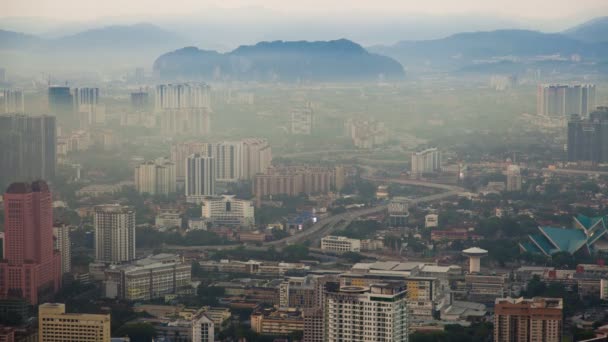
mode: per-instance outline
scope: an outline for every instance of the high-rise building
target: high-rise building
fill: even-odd
[[[147,109],[149,104],[149,97],[148,93],[142,90],[139,91],[130,93],[131,108],[136,111],[143,111]]]
[[[216,171],[214,158],[205,156],[201,154],[193,154],[185,160],[185,194],[188,202],[195,203],[201,203],[205,196],[215,196]]]
[[[441,155],[440,151],[436,148],[429,148],[424,150],[412,153],[411,158],[411,174],[415,177],[419,177],[426,173],[431,173],[436,172],[441,170]]]
[[[595,85],[590,84],[574,85],[552,84],[540,84],[537,90],[537,114],[540,115],[554,117],[567,117],[574,114],[584,116],[588,115],[595,107],[595,97],[596,89]]]
[[[71,242],[69,234],[70,232],[70,226],[63,224],[58,224],[53,227],[54,242],[54,249],[60,252],[61,258],[61,266],[62,274],[69,273],[71,270]]]
[[[207,197],[202,200],[202,217],[205,221],[220,225],[249,227],[253,226],[255,222],[254,213],[254,207],[252,202],[248,200],[237,199],[233,196],[224,195],[219,197]]]
[[[509,165],[506,172],[506,186],[505,190],[509,192],[517,191],[521,191],[522,187],[522,179],[520,167],[517,165]]]
[[[314,120],[313,110],[309,102],[306,107],[296,109],[292,110],[291,115],[291,134],[298,135],[309,135],[313,132]]]
[[[52,198],[48,185],[43,181],[36,181],[32,183],[14,183],[10,185],[4,195],[5,231],[5,245],[4,258],[0,263],[0,297],[17,297],[26,299],[30,304],[35,305],[40,301],[51,298],[60,288],[61,276],[61,255],[53,249],[53,219]]]
[[[85,129],[96,124],[103,124],[105,121],[105,108],[99,105],[99,88],[74,88],[72,91],[74,103],[74,109],[78,116],[80,124],[80,128]]]
[[[48,89],[48,106],[50,114],[56,116],[60,124],[70,127],[74,127],[74,102],[73,95],[68,86],[50,86]]]
[[[94,208],[95,249],[97,262],[116,263],[128,262],[134,260],[136,256],[136,248],[135,241],[136,237],[135,226],[135,211],[130,207],[118,205],[99,205]]]
[[[389,227],[401,228],[406,227],[408,223],[409,213],[409,199],[405,197],[395,197],[388,203],[388,219]]]
[[[344,341],[382,341],[389,342],[408,341],[408,314],[406,304],[407,291],[403,282],[387,282],[380,284],[374,284],[369,287],[357,286],[342,287],[335,291],[330,290],[326,293],[325,320],[325,341],[331,342]]]
[[[3,95],[0,99],[0,113],[13,114],[25,114],[24,97],[23,90],[17,89],[6,89],[2,91],[2,95]]]
[[[141,193],[147,193],[151,195],[167,195],[176,191],[176,164],[164,158],[160,158],[154,161],[149,161],[139,165],[135,169],[135,188]]]
[[[268,140],[257,138],[243,139],[243,169],[242,173],[243,179],[252,179],[256,174],[265,172],[271,166],[272,158],[272,151],[270,146],[267,141]]]
[[[257,199],[270,195],[279,195],[296,196],[302,193],[311,194],[321,194],[338,189],[338,180],[343,181],[343,174],[344,170],[341,166],[335,167],[290,166],[288,167],[269,167],[264,174],[257,174],[254,178],[252,184],[252,191]]]
[[[567,153],[567,161],[573,162],[608,163],[608,107],[598,107],[595,111],[590,114],[588,119],[584,119],[579,115],[573,115],[568,122]]]
[[[194,142],[186,142],[176,143],[171,146],[171,160],[176,166],[176,179],[179,181],[183,181],[185,178],[185,167],[187,158],[193,154],[200,154],[204,156],[210,156],[212,152],[211,151],[211,144],[203,142]]]
[[[243,143],[239,141],[235,141],[233,142],[223,142],[212,144],[212,154],[209,156],[215,158],[216,176],[217,181],[231,182],[235,182],[242,178],[243,166]]]
[[[0,186],[7,186],[10,182],[19,181],[31,181],[39,179],[51,180],[55,177],[56,157],[56,133],[55,116],[0,115]]]
[[[111,342],[111,320],[109,314],[92,314],[70,313],[65,313],[65,304],[59,303],[46,303],[38,306],[38,341],[43,342],[78,341],[86,341],[107,342]]]
[[[210,87],[203,83],[183,83],[181,84],[171,84],[159,85],[156,87],[155,106],[156,111],[160,116],[161,133],[165,135],[199,135],[209,133],[210,127],[210,114],[211,110],[210,99]]]
[[[563,299],[559,298],[543,298],[538,297],[531,299],[497,298],[495,302],[494,314],[494,341],[499,342],[527,342],[536,341],[557,342],[562,341],[563,317]]]

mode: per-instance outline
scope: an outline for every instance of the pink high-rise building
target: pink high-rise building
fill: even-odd
[[[5,228],[5,253],[4,258],[0,263],[0,297],[18,297],[25,298],[30,304],[35,305],[41,301],[50,299],[60,289],[61,275],[61,255],[53,248],[53,223],[52,200],[48,185],[43,181],[36,181],[30,184],[26,183],[14,183],[10,185],[4,196]]]

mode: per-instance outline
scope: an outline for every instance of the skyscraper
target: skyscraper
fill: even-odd
[[[588,119],[584,119],[579,115],[573,115],[570,119],[568,123],[567,160],[570,162],[580,162],[603,163],[608,162],[608,107],[598,107],[595,111],[590,114]]]
[[[69,87],[65,86],[50,86],[48,89],[48,106],[50,114],[56,116],[60,124],[69,127],[75,127],[74,116],[74,99]]]
[[[596,90],[595,85],[590,84],[574,85],[552,84],[540,84],[537,90],[537,115],[557,117],[567,117],[574,114],[585,116],[589,114],[595,107],[595,96]]]
[[[147,92],[141,90],[137,92],[132,92],[130,95],[131,105],[132,109],[136,111],[142,111],[148,108],[149,101],[149,97]]]
[[[411,158],[411,172],[412,176],[418,177],[425,173],[429,173],[436,172],[441,170],[441,155],[440,151],[436,148],[429,148],[424,150],[412,153]]]
[[[210,114],[211,110],[210,101],[210,88],[207,84],[201,83],[182,83],[180,84],[173,84],[159,85],[156,87],[155,102],[155,108],[160,117],[161,134],[165,135],[199,135],[209,133],[210,127]]]
[[[218,181],[235,182],[242,178],[243,166],[243,143],[240,141],[233,141],[231,142],[222,142],[213,144],[211,157],[215,158],[216,172],[216,178]]]
[[[94,212],[95,245],[96,257],[96,261],[100,262],[115,263],[129,262],[135,259],[136,255],[136,248],[135,241],[136,237],[135,226],[135,211],[130,207],[118,205],[100,205],[95,207]]]
[[[211,196],[215,195],[215,186],[216,178],[215,159],[212,157],[208,157],[201,154],[193,154],[187,158],[185,169],[185,194],[188,202],[195,203],[201,203],[205,196]]]
[[[242,174],[244,179],[253,179],[254,176],[259,173],[264,173],[271,166],[272,158],[272,150],[266,139],[257,138],[243,139],[243,169]]]
[[[24,101],[24,95],[22,90],[18,89],[6,89],[2,91],[2,97],[0,103],[0,112],[8,114],[22,114],[25,112]]]
[[[135,188],[141,193],[147,193],[153,195],[158,194],[163,195],[167,195],[176,191],[176,165],[172,162],[164,158],[160,158],[154,161],[149,161],[139,165],[135,169]]]
[[[536,341],[557,342],[562,341],[563,317],[563,299],[559,298],[543,298],[538,297],[531,299],[497,298],[495,302],[494,329],[494,342],[527,342]]]
[[[336,291],[331,291],[326,292],[325,321],[325,341],[331,342],[346,341],[371,341],[408,342],[408,316],[406,304],[406,291],[404,282],[387,282],[380,284],[374,284],[369,287],[357,286],[350,286],[342,287]]]
[[[517,191],[521,191],[522,187],[522,179],[520,167],[517,165],[508,165],[506,172],[506,186],[505,190],[509,192]]]
[[[210,156],[212,152],[211,151],[211,144],[202,142],[194,142],[184,142],[173,144],[171,148],[171,158],[172,162],[176,164],[176,177],[177,181],[183,181],[185,178],[185,170],[186,160],[190,155],[199,153],[204,156]]]
[[[20,297],[26,299],[30,304],[35,305],[41,300],[49,299],[59,290],[61,278],[61,255],[53,249],[53,221],[52,198],[47,184],[43,181],[36,181],[32,183],[14,183],[9,186],[4,196],[5,228],[5,247],[4,258],[0,263],[0,296]]]
[[[0,186],[7,186],[10,182],[19,181],[31,181],[39,179],[51,180],[55,176],[56,156],[56,133],[55,116],[0,115]]]

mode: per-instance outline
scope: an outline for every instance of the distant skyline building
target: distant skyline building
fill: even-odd
[[[165,84],[156,86],[155,105],[155,109],[159,112],[168,109],[201,108],[211,109],[210,96],[210,86],[204,83],[182,83],[178,84]]]
[[[40,301],[49,300],[56,294],[61,285],[61,255],[54,250],[53,231],[53,218],[52,197],[47,183],[43,181],[36,181],[32,183],[11,183],[3,197],[5,218],[4,217],[5,241],[4,259],[0,263],[0,297],[16,297],[25,299],[32,305],[37,305]]]
[[[141,90],[136,92],[131,92],[130,97],[131,104],[131,108],[136,111],[143,111],[147,109],[149,105],[149,96],[148,92]]]
[[[209,157],[199,153],[188,156],[185,162],[185,193],[187,201],[193,203],[201,203],[206,196],[211,196],[215,195],[216,172],[215,161],[214,157]]]
[[[290,128],[291,134],[296,135],[311,135],[313,130],[314,122],[314,115],[312,107],[309,102],[305,107],[295,109],[291,111],[291,124]]]
[[[158,158],[158,159],[140,164],[135,169],[135,186],[138,192],[143,193],[147,193],[151,195],[167,195],[176,192],[176,164],[164,158]]]
[[[495,300],[494,315],[494,342],[530,342],[535,341],[558,342],[562,341],[563,333],[563,298],[546,298],[536,297],[532,299],[518,298],[498,298]]]
[[[215,158],[216,172],[216,181],[235,182],[242,178],[243,168],[243,143],[240,141],[226,141],[213,144],[212,145],[211,157]]]
[[[123,206],[116,204],[109,204],[107,205],[99,205],[94,208],[95,249],[97,262],[101,262],[117,264],[134,260],[136,256],[135,212],[131,207]]]
[[[586,162],[594,164],[608,163],[608,107],[598,107],[595,111],[590,114],[588,119],[584,119],[579,115],[573,115],[568,122],[567,137],[567,160],[570,162]]]
[[[272,150],[267,140],[259,138],[249,138],[243,140],[243,169],[242,173],[243,179],[252,179],[256,174],[263,173],[271,166],[272,158]]]
[[[537,115],[553,117],[568,117],[574,114],[583,116],[587,116],[595,107],[596,90],[596,86],[592,84],[566,85],[565,84],[539,84],[537,90]]]
[[[0,115],[0,186],[7,186],[10,182],[19,181],[31,181],[40,179],[51,180],[55,177],[56,161],[56,124],[55,117],[51,116]]]
[[[521,170],[518,165],[508,165],[506,172],[506,186],[505,190],[509,192],[522,191],[522,181]]]
[[[76,127],[74,120],[74,98],[69,86],[49,86],[48,91],[48,107],[50,114],[54,115],[62,126],[64,125],[68,127]]]
[[[430,173],[437,172],[441,170],[441,154],[437,147],[433,147],[420,151],[412,153],[411,158],[411,174],[415,177],[419,177],[426,173]]]
[[[0,99],[0,113],[9,114],[25,114],[24,94],[23,90],[19,89],[6,89],[2,91],[2,96]]]

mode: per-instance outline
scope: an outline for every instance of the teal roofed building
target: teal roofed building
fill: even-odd
[[[588,217],[583,215],[579,215],[573,218],[573,228],[561,228],[542,226],[538,228],[538,234],[533,234],[528,236],[528,240],[519,244],[520,248],[523,252],[537,253],[549,256],[558,252],[567,252],[571,254],[583,253],[592,254],[599,250],[608,251],[608,220],[607,216],[595,217]]]

